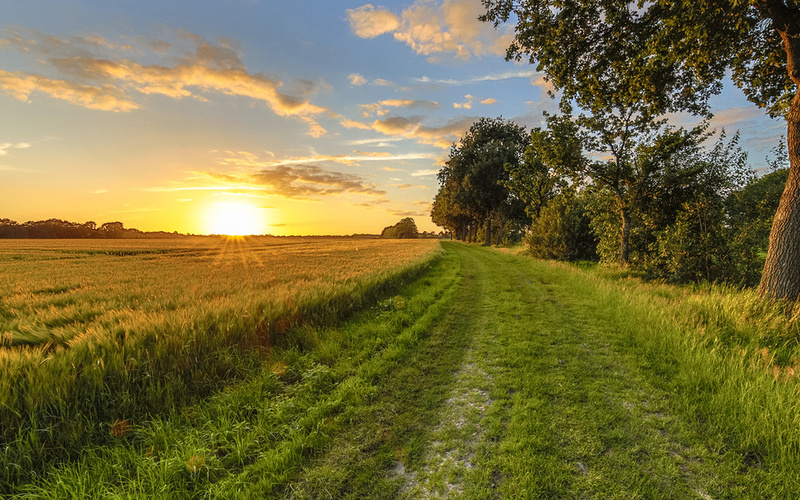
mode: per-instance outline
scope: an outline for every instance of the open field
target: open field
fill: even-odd
[[[209,395],[232,380],[247,378],[269,357],[271,347],[284,341],[282,334],[305,324],[322,325],[335,322],[381,297],[413,275],[440,252],[438,241],[396,241],[301,238],[199,238],[169,241],[7,240],[0,242],[0,329],[5,347],[0,352],[0,423],[4,445],[1,484],[9,485],[52,461],[76,455],[82,446],[108,435],[110,424],[161,414],[195,399]]]
[[[119,379],[102,374],[98,387],[87,386],[5,431],[1,461],[5,494],[30,498],[792,498],[800,496],[800,397],[798,327],[790,308],[764,301],[751,292],[719,287],[683,287],[645,283],[623,271],[569,266],[459,243],[444,242],[430,247],[408,247],[407,271],[387,271],[382,286],[373,285],[352,308],[283,325],[267,345],[253,341],[209,345],[203,356],[180,368],[141,362]],[[114,344],[86,361],[111,359],[112,351],[153,350],[173,337],[159,337],[149,344]],[[218,335],[228,330],[218,324],[248,326],[222,314],[197,323]],[[87,342],[83,339],[73,347],[53,347],[41,369]],[[96,362],[62,373],[68,382],[70,373],[101,373]],[[225,360],[228,371],[211,383],[209,368]],[[81,402],[86,398],[114,405],[107,413]],[[9,352],[43,352],[46,348],[17,346]],[[189,326],[180,331],[194,340],[197,328]],[[131,398],[148,404],[128,405]]]

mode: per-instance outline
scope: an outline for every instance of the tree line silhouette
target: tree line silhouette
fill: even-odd
[[[149,238],[173,238],[186,235],[175,232],[167,232],[161,231],[147,232],[132,228],[125,228],[122,222],[106,222],[99,226],[92,220],[81,224],[54,218],[45,220],[20,223],[4,217],[0,222],[0,238],[16,238],[49,239],[64,238],[87,239],[91,238],[100,239],[126,239]]]

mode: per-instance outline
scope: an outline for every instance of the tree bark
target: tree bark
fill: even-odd
[[[789,175],[775,216],[770,234],[767,256],[758,291],[760,295],[793,301],[800,299],[800,92],[793,98],[787,119],[788,123],[788,135],[787,139],[790,163]]]
[[[491,218],[487,217],[485,221],[485,231],[484,246],[491,246],[492,242],[491,237],[492,229]]]
[[[619,262],[623,265],[627,265],[629,261],[629,249],[630,235],[631,217],[628,211],[624,207],[621,211],[622,221],[622,231],[619,256]]]
[[[790,164],[789,174],[784,192],[781,197],[770,234],[767,256],[758,292],[763,296],[794,301],[800,299],[800,13],[797,9],[789,8],[781,1],[768,0],[762,4],[782,39],[787,57],[787,69],[790,79],[798,86],[798,90],[791,103],[787,119],[787,141]]]

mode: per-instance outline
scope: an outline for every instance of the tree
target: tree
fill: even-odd
[[[518,164],[528,143],[528,137],[523,127],[502,119],[481,118],[473,124],[458,145],[453,145],[449,158],[438,174],[440,189],[436,196],[431,216],[435,223],[442,225],[455,233],[457,238],[475,240],[479,226],[483,228],[486,245],[492,243],[492,221],[504,226],[508,220],[523,217],[522,202],[503,184],[509,179],[505,166]]]
[[[591,230],[586,208],[586,193],[575,193],[569,190],[552,198],[540,211],[539,215],[532,223],[529,231],[525,238],[525,243],[530,254],[538,258],[573,261],[582,260],[595,260],[597,256],[596,250],[597,246],[596,238]]]
[[[553,117],[548,117],[548,128],[537,127],[531,131],[530,142],[524,153],[522,161],[516,164],[505,164],[509,177],[503,184],[519,197],[525,205],[525,209],[529,217],[534,220],[540,216],[541,211],[552,199],[564,190],[568,185],[567,179],[571,172],[582,170],[588,161],[583,153],[583,143],[579,135],[578,127],[574,122]]]
[[[397,224],[384,228],[381,234],[381,238],[400,239],[405,239],[418,238],[418,231],[414,219],[410,217],[407,217],[398,222]]]
[[[520,60],[524,55],[546,73],[556,87],[562,89],[566,100],[573,99],[585,109],[601,108],[611,89],[645,102],[641,118],[651,119],[665,112],[681,110],[707,115],[709,96],[720,92],[726,72],[730,70],[734,81],[754,104],[766,108],[772,117],[786,117],[788,132],[787,140],[790,172],[770,233],[769,248],[758,292],[764,295],[796,301],[800,294],[800,121],[800,5],[792,0],[695,0],[690,2],[669,0],[637,1],[610,0],[600,1],[556,0],[482,0],[487,12],[480,19],[498,24],[514,16],[518,18],[515,40],[507,50],[507,58]]]

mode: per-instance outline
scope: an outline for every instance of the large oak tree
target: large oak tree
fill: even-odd
[[[482,20],[497,24],[516,18],[516,36],[507,53],[509,59],[527,58],[548,76],[555,86],[563,91],[565,98],[592,112],[601,111],[609,98],[622,96],[644,104],[636,110],[639,120],[652,120],[664,113],[681,110],[707,115],[709,97],[721,90],[722,82],[728,71],[752,102],[765,108],[772,117],[785,117],[788,125],[787,138],[790,172],[772,227],[767,258],[759,288],[760,294],[797,301],[800,294],[800,3],[792,0],[641,0],[633,2],[621,0],[482,0],[487,11]]]

